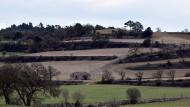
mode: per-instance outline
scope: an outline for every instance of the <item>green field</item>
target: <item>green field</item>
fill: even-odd
[[[182,101],[171,102],[159,103],[145,104],[134,105],[122,106],[123,107],[190,107],[190,100],[180,100]]]
[[[178,88],[160,87],[155,87],[137,86],[119,85],[69,85],[65,86],[62,86],[61,89],[68,89],[71,94],[75,92],[80,90],[83,95],[85,96],[84,103],[92,104],[93,103],[99,102],[110,101],[116,99],[120,100],[123,99],[127,99],[126,91],[128,88],[135,87],[139,89],[141,91],[143,100],[144,99],[158,98],[169,97],[178,97],[183,95],[184,96],[190,96],[190,88]],[[42,102],[45,103],[58,103],[63,101],[63,97],[62,99],[61,96],[58,98],[54,98],[46,96],[47,97],[41,97],[43,98]],[[72,97],[71,96],[70,101],[72,101]]]
[[[83,95],[85,96],[84,103],[92,103],[108,101],[116,99],[120,100],[125,99],[127,99],[126,91],[128,88],[135,87],[139,89],[141,91],[143,100],[144,99],[158,98],[169,97],[176,97],[184,95],[185,96],[190,96],[190,88],[177,88],[159,87],[154,87],[136,86],[118,85],[72,85],[68,86],[63,86],[60,88],[64,89],[68,89],[71,94],[76,91],[80,90]],[[44,103],[54,103],[62,101],[62,99],[60,98],[54,99],[56,98],[48,98],[46,97],[44,101]]]

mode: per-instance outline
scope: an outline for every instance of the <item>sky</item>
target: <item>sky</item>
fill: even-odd
[[[99,24],[108,27],[108,26],[123,27],[125,22],[129,20],[138,21],[142,23],[146,27],[150,27],[154,30],[159,27],[164,31],[181,31],[185,29],[190,29],[190,0],[0,0],[0,28],[4,28],[14,24],[18,25],[24,22],[26,23],[31,22],[35,25],[37,25],[41,22],[45,24],[62,25],[60,26],[72,25],[78,22],[84,24],[92,24],[94,25]]]

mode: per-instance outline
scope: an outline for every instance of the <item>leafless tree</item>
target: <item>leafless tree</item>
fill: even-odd
[[[161,29],[162,28],[157,27],[156,30],[156,32],[162,32]]]
[[[135,73],[135,75],[138,81],[138,84],[141,85],[142,83],[142,81],[144,73],[142,72],[139,72]]]
[[[161,70],[159,70],[154,73],[153,74],[153,78],[156,79],[156,85],[161,85],[162,80],[163,76],[163,71]]]
[[[35,95],[39,92],[48,93],[53,96],[57,96],[59,93],[57,86],[53,84],[53,82],[50,77],[53,77],[53,75],[50,76],[49,69],[44,66],[43,65],[39,63],[40,64],[34,64],[34,63],[30,65],[24,64],[20,64],[19,67],[20,68],[17,72],[16,78],[14,78],[14,87],[19,96],[19,98],[24,102],[22,103],[26,106],[30,106],[32,101],[36,99],[37,96]],[[58,71],[53,71],[56,72]]]
[[[173,84],[175,81],[176,71],[175,70],[170,70],[167,74],[168,77],[171,82],[172,80]]]
[[[11,64],[6,64],[0,67],[0,87],[1,95],[4,97],[5,101],[6,104],[10,104],[10,99],[11,95],[14,90],[13,85],[14,81],[13,78],[15,78],[16,73],[17,69]]]
[[[124,80],[126,76],[127,72],[126,74],[126,71],[122,70],[119,70],[115,72],[121,77],[121,80]]]
[[[75,91],[77,92],[73,93],[73,98],[75,101],[75,107],[82,107],[82,104],[81,104],[84,99],[84,95],[81,95],[83,94],[79,91]]]
[[[138,45],[134,46],[136,47],[129,48],[128,52],[129,54],[127,55],[131,56],[135,56],[139,54],[140,52],[139,47],[138,49]]]
[[[104,70],[102,73],[102,82],[113,80],[112,72],[107,70]]]
[[[68,89],[64,89],[62,92],[62,95],[64,99],[64,102],[66,106],[67,107],[69,98],[69,93]]]

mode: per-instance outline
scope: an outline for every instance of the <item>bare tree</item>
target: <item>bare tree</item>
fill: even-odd
[[[66,89],[65,88],[62,92],[62,95],[64,99],[64,102],[66,106],[67,107],[67,106],[69,102],[68,103],[69,97],[69,91]]]
[[[1,95],[4,97],[5,101],[6,104],[10,104],[10,99],[11,95],[14,90],[13,85],[14,81],[13,78],[15,78],[16,73],[17,69],[12,65],[10,64],[6,64],[0,67],[0,87]]]
[[[141,85],[142,83],[142,81],[144,73],[142,72],[139,72],[135,73],[135,75],[138,81],[138,84]]]
[[[156,32],[162,32],[161,28],[157,27],[156,30]]]
[[[161,85],[163,75],[163,71],[161,70],[159,70],[154,73],[153,74],[153,78],[156,79],[156,85]]]
[[[113,80],[112,72],[107,70],[104,70],[102,73],[102,82]]]
[[[173,46],[165,46],[161,48],[163,50],[161,52],[164,54],[167,59],[169,59],[169,57],[170,57],[172,52],[175,52],[175,47]]]
[[[57,71],[54,67],[50,66],[48,66],[48,71],[47,69],[48,73],[49,77],[48,75],[50,81],[51,79],[52,81],[53,77],[55,77],[61,73]]]
[[[53,82],[50,77],[49,74],[50,71],[46,67],[41,64],[33,64],[29,65],[25,64],[20,64],[19,67],[20,68],[17,72],[16,78],[14,78],[14,87],[20,98],[23,102],[25,106],[30,106],[32,101],[36,99],[37,96],[35,95],[39,92],[50,93],[50,95],[55,96],[56,96],[60,93],[56,93],[60,91],[56,90],[58,89],[56,85],[52,84]]]
[[[135,47],[129,48],[128,52],[129,54],[127,55],[131,56],[135,56],[139,54],[140,52],[139,47],[138,49],[138,45],[135,45]]]
[[[84,101],[84,95],[81,95],[83,94],[79,91],[75,91],[77,92],[73,93],[73,98],[75,101],[75,107],[82,107],[82,103],[81,105],[82,101],[83,99]]]
[[[126,76],[127,72],[126,74],[126,71],[122,70],[119,70],[115,72],[118,73],[118,74],[121,78],[121,80],[124,80]]]
[[[170,81],[172,81],[173,84],[175,81],[176,71],[174,70],[170,70],[167,74],[168,77]]]

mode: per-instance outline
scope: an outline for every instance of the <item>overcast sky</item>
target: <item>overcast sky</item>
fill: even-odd
[[[99,24],[103,25],[107,27],[108,26],[123,27],[123,23],[129,20],[139,21],[146,27],[150,26],[154,29],[159,26],[162,30],[171,31],[181,31],[186,28],[190,29],[190,0],[0,0],[0,28],[6,27],[15,24],[19,24],[23,22],[32,22],[35,26],[41,22],[45,24],[58,24],[62,26],[69,25],[79,22],[83,24],[87,24],[87,23],[95,25],[95,24]]]

